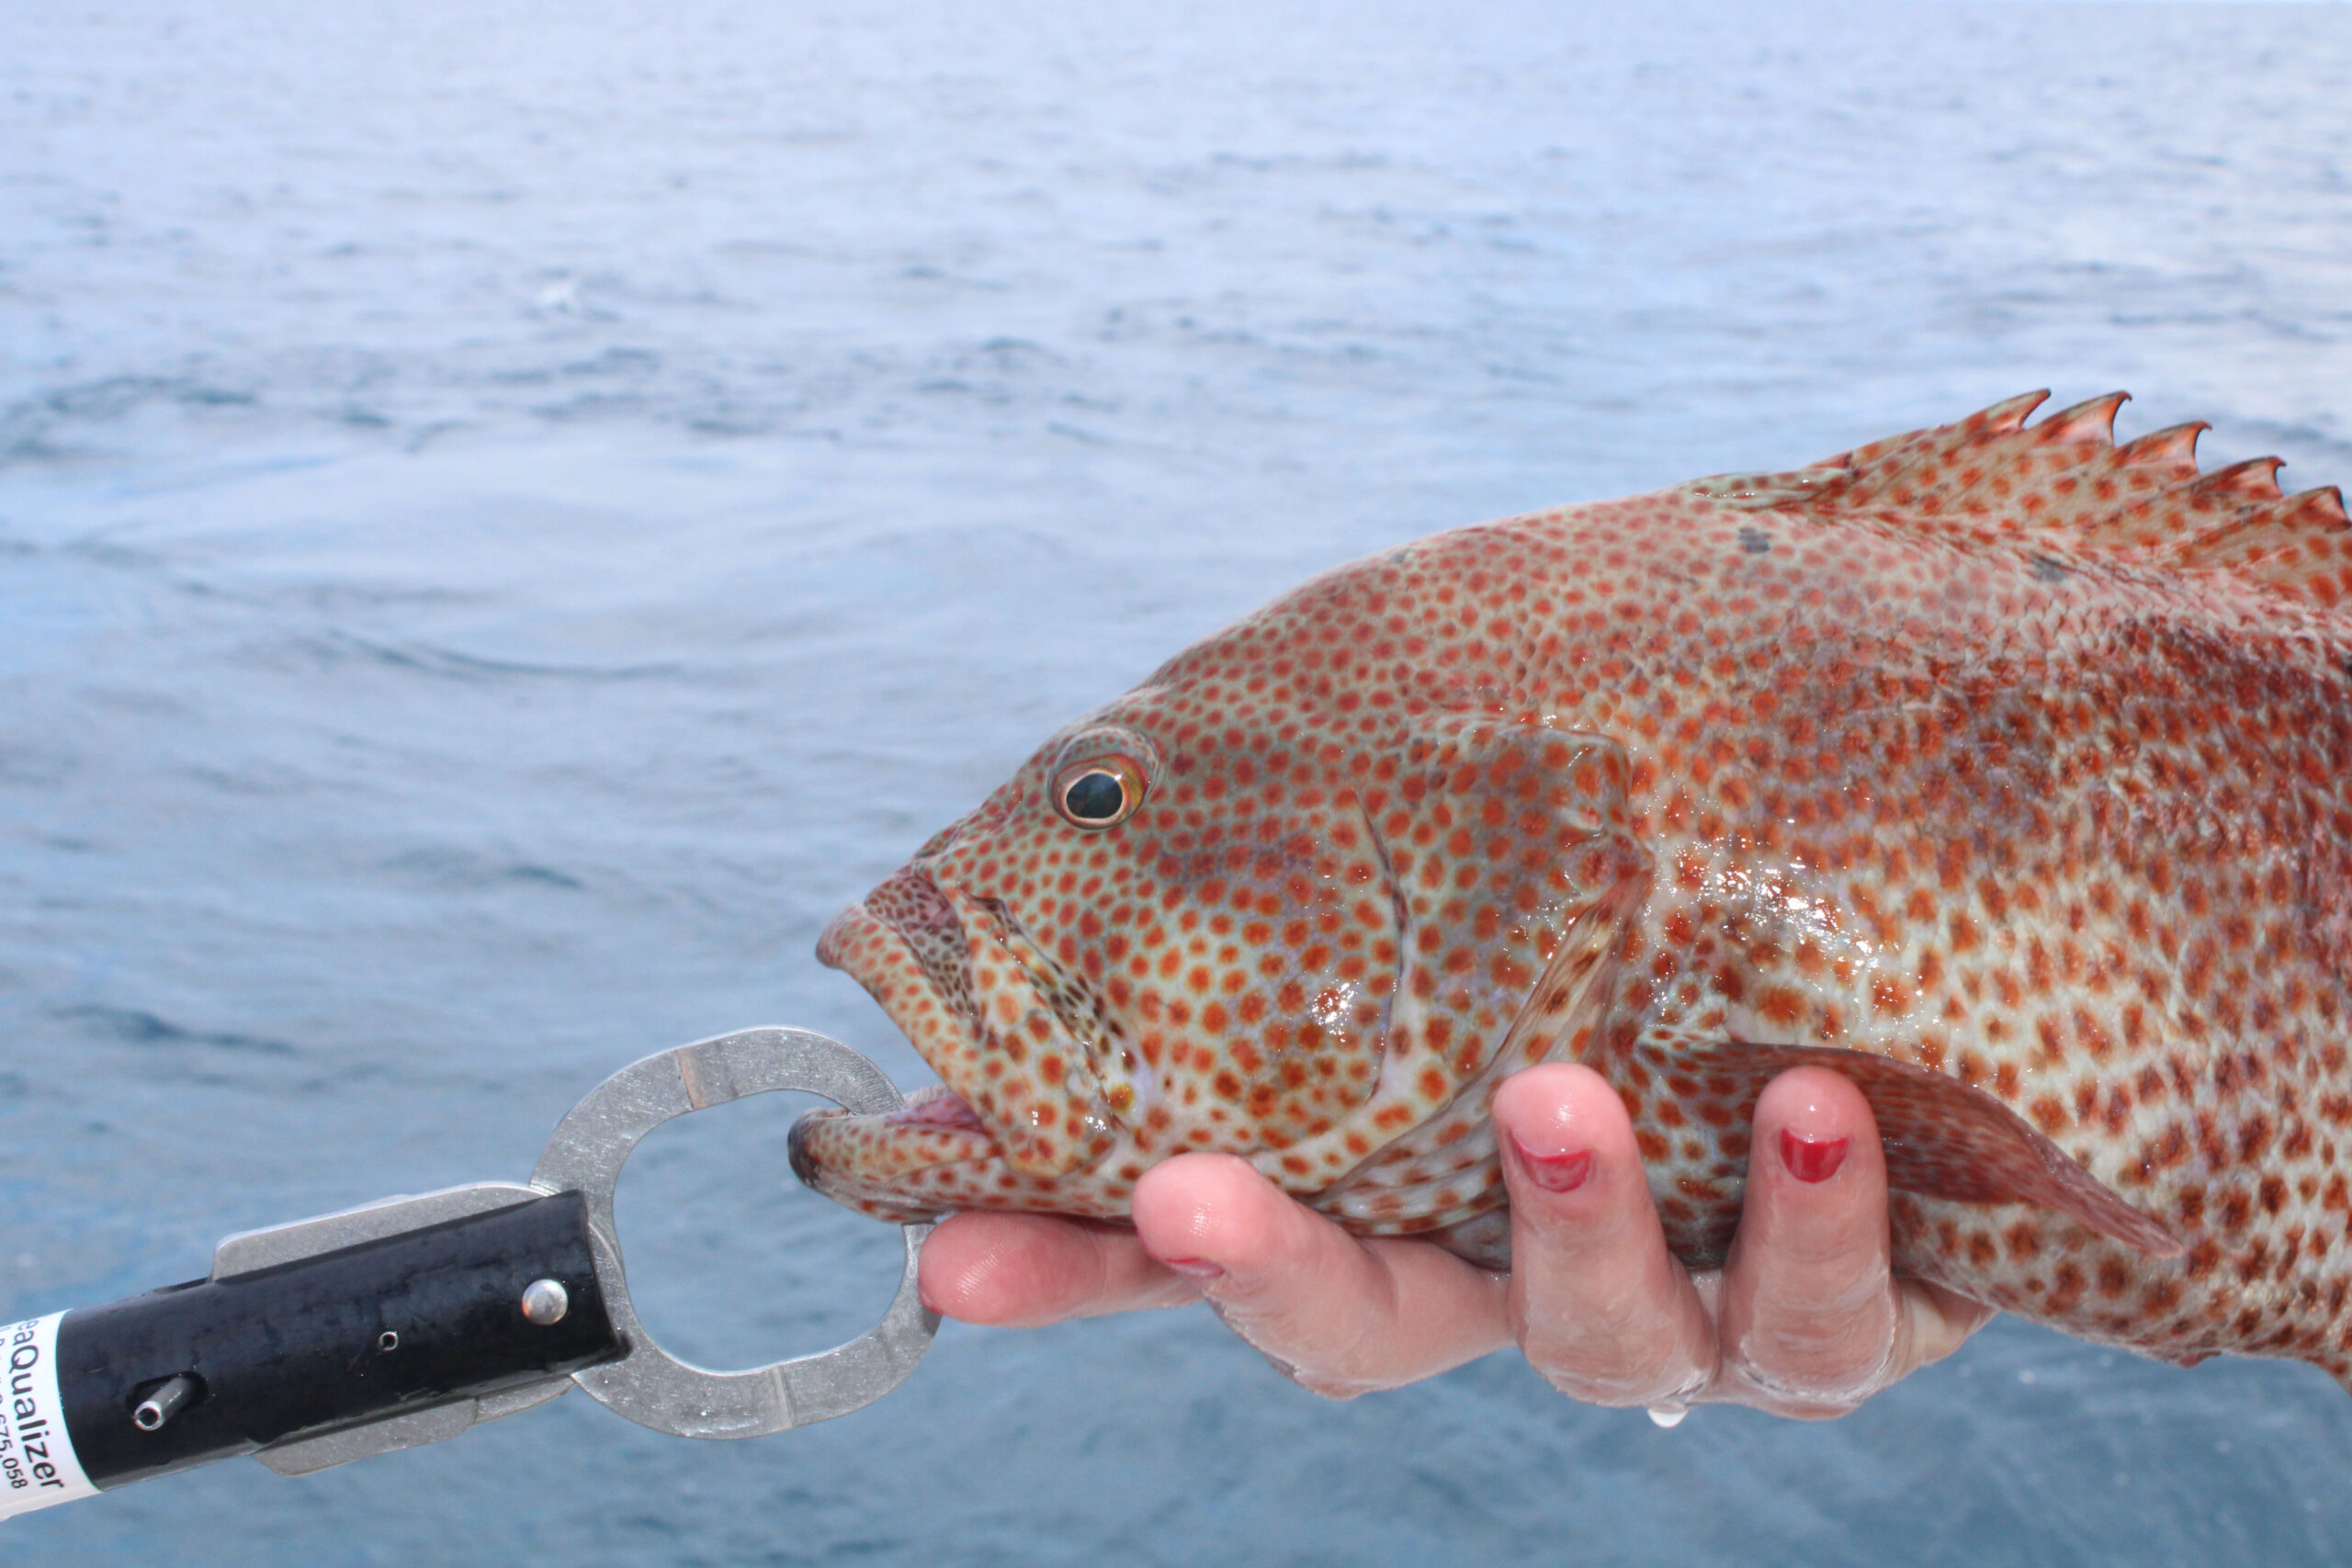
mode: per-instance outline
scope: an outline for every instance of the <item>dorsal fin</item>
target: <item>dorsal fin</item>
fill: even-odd
[[[2352,599],[2352,524],[2335,488],[2283,495],[2275,478],[2280,460],[2263,457],[2200,475],[2194,456],[2202,421],[2176,425],[2118,446],[2112,436],[2113,417],[2129,394],[2111,392],[2026,423],[2048,393],[2035,392],[2005,400],[1955,423],[1880,440],[1806,468],[1779,474],[1728,475],[1696,481],[1684,490],[1746,509],[1784,511],[1826,522],[1851,515],[1988,542],[2011,536],[2045,548],[2161,570],[2224,571],[2249,584],[2324,609]]]
[[[2332,606],[2352,587],[2352,531],[2338,491],[2330,488],[2303,491],[2267,506],[2244,511],[2199,533],[2183,536],[2166,552],[2174,562],[2188,568],[2227,570],[2242,577],[2272,582],[2283,577],[2309,585],[2309,598]]]

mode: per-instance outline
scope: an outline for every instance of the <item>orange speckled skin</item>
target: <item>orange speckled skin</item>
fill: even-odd
[[[2352,1010],[2352,536],[2334,491],[2281,497],[2267,461],[2199,476],[2192,426],[2113,446],[2114,397],[2026,424],[2034,397],[1783,475],[1731,477],[1452,532],[1337,569],[1174,659],[1141,686],[1052,738],[1012,780],[827,931],[820,953],[865,984],[945,1083],[895,1117],[812,1116],[796,1133],[796,1165],[824,1191],[883,1218],[978,1207],[1120,1216],[1144,1168],[1183,1149],[1228,1150],[1359,1234],[1424,1234],[1492,1260],[1508,1236],[1487,1104],[1502,1075],[1549,1055],[1591,1063],[1625,1098],[1675,1251],[1693,1264],[1719,1258],[1736,1225],[1754,1095],[1798,1059],[1840,1066],[1870,1097],[1889,1143],[1897,1268],[2075,1334],[2187,1361],[2221,1349],[2296,1356],[2352,1374],[2352,1078],[2343,1040]],[[1073,826],[1049,795],[1075,764],[1115,756],[1143,783],[1142,805],[1115,827]]]

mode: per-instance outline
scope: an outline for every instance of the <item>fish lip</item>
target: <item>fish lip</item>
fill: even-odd
[[[831,1134],[846,1139],[849,1147],[862,1147],[875,1126],[887,1121],[887,1116],[858,1115],[831,1107],[804,1113],[791,1128],[786,1147],[793,1175],[809,1190],[875,1218],[899,1224],[916,1224],[937,1220],[945,1210],[942,1201],[905,1190],[899,1179],[911,1173],[969,1161],[995,1161],[994,1138],[981,1132],[982,1145],[960,1157],[909,1166],[893,1175],[876,1176],[849,1160],[829,1164],[818,1156],[817,1146]]]
[[[805,1115],[796,1119],[787,1134],[787,1157],[789,1167],[797,1179],[813,1190],[823,1190],[820,1182],[820,1168],[807,1146],[811,1117]]]
[[[974,1134],[985,1141],[981,1147],[966,1151],[945,1164],[1002,1159],[1002,1151],[994,1134],[972,1108],[944,1085],[931,1085],[909,1092],[901,1108],[883,1113],[858,1113],[836,1107],[817,1108],[794,1122],[787,1138],[788,1163],[797,1179],[811,1190],[854,1205],[863,1200],[899,1205],[901,1221],[935,1216],[935,1209],[876,1188],[888,1187],[888,1178],[878,1181],[855,1169],[830,1168],[819,1158],[814,1146],[829,1129],[847,1133],[854,1145],[859,1134],[893,1126],[923,1132]]]
[[[914,1126],[927,1130],[980,1134],[989,1137],[994,1145],[994,1134],[972,1107],[943,1083],[908,1091],[901,1108],[888,1112],[859,1113],[837,1108],[820,1108],[797,1119],[790,1132],[790,1161],[795,1173],[805,1184],[815,1185],[814,1173],[820,1168],[807,1146],[806,1128],[830,1121],[869,1123],[877,1126]]]

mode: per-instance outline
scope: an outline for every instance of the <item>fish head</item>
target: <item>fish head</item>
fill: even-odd
[[[1623,753],[1605,741],[1447,710],[1413,688],[1318,681],[1281,604],[1171,662],[1142,687],[1051,737],[1005,784],[829,926],[818,956],[859,980],[942,1077],[888,1116],[817,1111],[795,1128],[794,1168],[813,1187],[877,1217],[904,1219],[976,1206],[1122,1216],[1136,1180],[1157,1159],[1192,1149],[1240,1154],[1293,1192],[1320,1193],[1451,1107],[1490,1068],[1577,919],[1634,874],[1623,829]],[[1542,1055],[1552,1039],[1524,1029],[1520,1055]],[[1307,616],[1313,647],[1328,649],[1328,627]]]

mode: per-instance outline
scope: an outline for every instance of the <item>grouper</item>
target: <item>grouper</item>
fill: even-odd
[[[2041,393],[1785,472],[1733,475],[1446,532],[1331,570],[1169,660],[1139,686],[1050,736],[1015,775],[829,927],[819,955],[862,982],[943,1079],[893,1115],[812,1114],[795,1128],[794,1165],[819,1190],[884,1220],[981,1208],[1120,1218],[1144,1169],[1185,1150],[1229,1152],[1354,1234],[1423,1236],[1491,1267],[1508,1266],[1509,1216],[1488,1107],[1505,1076],[1547,1058],[1589,1064],[1623,1098],[1671,1249],[1693,1269],[1721,1262],[1739,1222],[1753,1103],[1774,1075],[1806,1063],[1839,1071],[1868,1099],[1885,1143],[1895,1269],[2067,1333],[2188,1364],[2220,1350],[2294,1357],[2352,1382],[2352,529],[2336,490],[2282,494],[2268,457],[2200,473],[2193,423],[2115,444],[2116,393],[2029,423]]]

